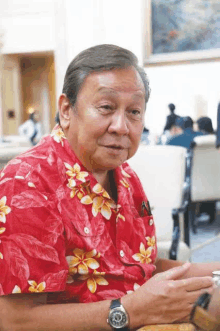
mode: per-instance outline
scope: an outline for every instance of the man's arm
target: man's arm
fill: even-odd
[[[0,297],[0,331],[56,331],[110,331],[111,329],[107,323],[107,319],[110,305],[110,300],[91,303],[46,304],[47,296],[46,292],[37,294],[14,294]],[[205,291],[212,293],[213,289],[213,283],[211,277],[198,277],[181,280],[186,272],[188,271],[189,265],[185,265],[156,275],[149,280],[136,291],[131,294],[123,296],[121,301],[128,313],[130,318],[130,329],[135,330],[145,325],[171,323],[184,320],[188,318],[192,308],[193,304],[199,295]]]
[[[187,272],[184,274],[184,278],[196,277],[211,276],[212,276],[212,272],[216,270],[220,270],[220,262],[211,262],[209,263],[191,263],[191,264]],[[184,264],[184,262],[180,261],[171,260],[158,258],[155,263],[156,269],[154,273],[155,274],[159,273]]]
[[[15,294],[0,297],[0,331],[40,331],[44,330],[51,331],[71,331],[75,330],[79,331],[88,330],[111,330],[111,327],[107,323],[108,312],[110,304],[108,300],[102,302],[74,304],[46,304],[47,298],[47,294],[39,293],[41,294]]]

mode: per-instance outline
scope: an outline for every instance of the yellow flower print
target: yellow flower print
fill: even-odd
[[[116,208],[116,204],[115,203],[110,197],[108,193],[104,190],[100,184],[96,184],[93,188],[92,191],[96,194],[94,195],[93,193],[89,195],[85,196],[81,199],[81,203],[86,204],[92,204],[92,213],[95,218],[99,212],[108,220],[111,218],[112,211],[110,210]]]
[[[3,259],[3,255],[0,251],[0,259]]]
[[[132,177],[127,173],[125,171],[121,165],[121,172],[123,177],[131,178],[129,177]]]
[[[89,183],[87,182],[81,184],[77,186],[75,186],[76,184],[74,179],[70,178],[68,181],[67,188],[68,186],[71,190],[70,197],[73,198],[74,198],[76,194],[80,201],[85,195],[86,195],[90,192],[89,187]]]
[[[95,270],[94,270],[93,274],[89,275],[80,276],[79,279],[82,280],[86,280],[87,278],[87,286],[89,290],[91,293],[95,293],[97,289],[97,284],[102,286],[105,285],[105,286],[109,284],[107,280],[103,277],[105,274],[105,272],[99,272]]]
[[[19,286],[15,285],[15,286],[12,292],[13,294],[17,293],[21,293],[21,290]]]
[[[143,243],[141,243],[140,246],[140,253],[137,253],[132,256],[135,261],[143,263],[147,263],[147,264],[151,262],[151,258],[150,257],[152,249],[152,247],[148,247],[146,251]]]
[[[129,189],[128,190],[130,189],[130,185],[129,184],[125,178],[124,177],[121,181],[120,179],[121,184],[125,187]]]
[[[75,178],[83,182],[87,181],[84,178],[88,176],[88,172],[82,171],[80,166],[77,162],[72,168],[68,163],[64,163],[66,168],[69,170],[65,173],[72,179],[71,183],[69,183],[73,188],[76,184],[75,185],[75,180],[72,178]]]
[[[43,292],[44,291],[46,287],[46,283],[44,282],[42,282],[38,284],[34,281],[30,280],[29,282],[28,280],[29,285],[32,285],[29,287],[29,291],[33,293]]]
[[[7,196],[5,196],[1,198],[0,201],[0,222],[1,222],[5,223],[6,221],[6,215],[10,213],[11,212],[11,208],[6,205],[7,198],[5,197]]]
[[[121,214],[120,215],[119,211],[121,207],[122,206],[118,204],[117,203],[116,208],[117,209],[113,210],[116,214],[117,213],[116,219],[116,223],[120,220],[118,219],[123,219],[121,220],[125,221],[125,217]]]
[[[153,246],[154,248],[156,243],[155,240],[155,236],[151,237],[153,238],[149,237],[146,237],[147,242],[148,246],[153,248]]]
[[[96,250],[94,248],[93,250],[89,252],[85,252],[84,250],[77,248],[73,250],[74,256],[67,256],[66,259],[69,265],[69,274],[72,275],[76,274],[77,272],[82,275],[88,274],[89,273],[89,269],[87,268],[93,269],[93,270],[98,268],[99,267],[99,263],[94,258],[97,254]]]
[[[1,229],[0,227],[0,234],[4,233],[6,229],[7,228],[2,227]]]
[[[53,138],[57,143],[61,143],[62,147],[63,145],[63,139],[67,139],[66,138],[61,128],[57,128],[59,129],[54,129],[51,135]]]

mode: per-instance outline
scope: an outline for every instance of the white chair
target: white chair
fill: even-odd
[[[191,252],[189,247],[184,241],[184,227],[183,223],[179,228],[179,220],[178,216],[179,210],[182,206],[183,196],[183,190],[185,174],[185,161],[186,149],[182,147],[176,146],[157,145],[155,146],[140,146],[137,152],[128,162],[140,178],[142,184],[150,203],[154,217],[156,228],[158,248],[158,257],[177,259],[184,261],[189,260]],[[179,229],[181,227],[180,238],[178,238],[179,233]],[[177,246],[178,248],[176,253]]]
[[[195,213],[195,209],[197,204],[203,202],[211,202],[220,201],[220,153],[218,149],[216,149],[216,136],[213,134],[207,135],[195,137],[193,141],[192,148],[192,159],[191,163],[190,184],[190,198],[191,220],[192,225],[194,233],[196,233],[197,225],[197,219]]]
[[[6,144],[12,144],[13,146],[26,147],[32,147],[32,145],[30,141],[26,136],[14,135],[7,135],[3,137],[5,138],[3,139],[7,142],[5,143],[4,144],[8,143]]]

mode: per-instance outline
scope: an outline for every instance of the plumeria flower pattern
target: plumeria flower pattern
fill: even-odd
[[[150,258],[152,250],[152,247],[148,247],[146,250],[145,247],[143,243],[141,243],[140,246],[140,253],[137,253],[132,256],[135,261],[142,263],[147,263],[147,264],[151,262],[151,258]]]
[[[116,205],[114,201],[110,198],[109,194],[105,191],[99,183],[97,183],[93,188],[91,194],[85,196],[81,199],[81,203],[84,204],[89,205],[87,204],[92,204],[92,213],[95,218],[99,212],[101,213],[104,218],[108,220],[110,219],[112,214],[112,210],[110,209],[115,209]]]
[[[68,256],[66,257],[69,267],[69,275],[73,275],[77,274],[84,275],[89,273],[89,269],[94,269],[92,270],[99,268],[99,264],[97,260],[93,257],[98,257],[97,252],[94,248],[91,252],[87,252],[82,249],[77,248],[73,250],[73,256]]]
[[[76,196],[77,196],[80,201],[84,196],[89,195],[91,191],[90,188],[90,183],[88,182],[83,183],[79,185],[75,186],[75,179],[74,181],[71,177],[68,181],[67,188],[68,186],[71,190],[70,197],[73,198]]]
[[[69,170],[65,173],[70,177],[68,185],[68,187],[72,188],[76,186],[76,183],[74,179],[75,178],[81,181],[81,182],[85,182],[86,181],[85,178],[86,177],[88,176],[88,172],[82,171],[80,165],[77,163],[74,164],[72,168],[68,163],[64,163],[66,168]]]
[[[56,128],[52,131],[51,135],[53,138],[57,143],[61,143],[62,147],[63,145],[63,139],[67,139],[66,138],[61,128],[59,126],[56,130]]]
[[[125,218],[119,211],[121,207],[120,203],[119,205],[118,203],[116,206],[116,209],[113,211],[117,214],[116,219],[116,224],[119,220],[120,219],[124,221],[125,221]]]
[[[95,293],[97,289],[97,284],[100,285],[107,285],[109,284],[107,280],[103,277],[105,274],[105,272],[100,272],[96,270],[94,270],[93,274],[80,276],[79,279],[80,280],[87,280],[87,286],[88,288],[91,293]]]
[[[16,284],[12,292],[13,294],[20,293],[21,293],[21,288],[17,285]]]
[[[6,223],[6,215],[10,213],[11,212],[11,208],[6,205],[7,200],[6,196],[3,196],[0,200],[0,222],[5,223]],[[3,234],[5,232],[6,228],[4,227],[0,227],[0,234]],[[0,251],[0,259],[3,259],[3,255]]]
[[[44,282],[42,282],[38,284],[34,281],[33,280],[29,280],[28,282],[30,286],[31,285],[29,288],[29,290],[31,293],[35,293],[44,292],[44,291],[46,287],[46,283]]]
[[[155,248],[156,243],[155,236],[151,237],[146,237],[147,243],[149,247]]]

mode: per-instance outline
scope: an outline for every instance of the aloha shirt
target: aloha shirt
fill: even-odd
[[[49,136],[44,137],[38,145],[10,161],[1,172],[0,189],[0,294],[44,292],[48,292],[48,301],[53,303],[70,302],[90,302],[118,298],[135,290],[149,279],[155,269],[154,263],[157,252],[153,216],[149,214],[148,202],[140,182],[137,176],[127,163],[117,168],[113,172],[117,188],[118,202],[115,202],[77,158],[70,146],[61,128],[57,125]]]

